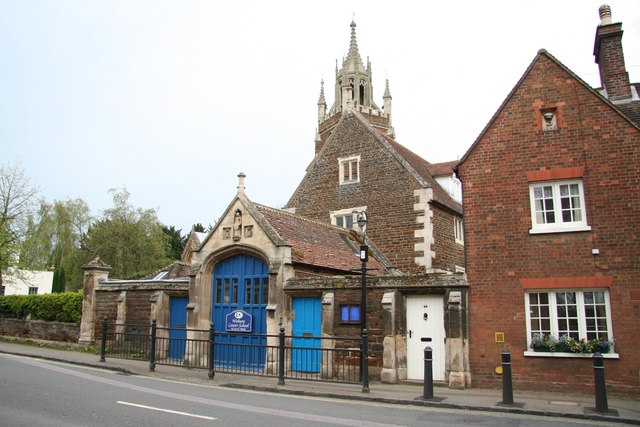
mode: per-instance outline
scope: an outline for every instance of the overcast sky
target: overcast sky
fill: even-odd
[[[374,78],[374,101],[381,106],[385,78],[389,79],[393,105],[393,120],[397,141],[431,162],[455,160],[465,153],[542,47],[593,86],[601,85],[592,50],[601,0],[541,1],[278,1],[0,0],[0,164],[19,162],[48,201],[82,197],[96,215],[112,204],[107,190],[126,186],[136,207],[157,208],[161,222],[188,231],[193,223],[214,224],[236,193],[237,173],[245,171],[247,195],[254,201],[278,208],[286,204],[313,157],[320,81],[324,79],[328,105],[333,104],[335,65],[349,51],[350,23],[355,16],[358,46],[363,60],[370,59]],[[640,3],[636,0],[610,0],[614,22],[623,22],[626,65],[632,81],[640,81]]]

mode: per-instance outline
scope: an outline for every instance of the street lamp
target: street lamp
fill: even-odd
[[[361,294],[360,317],[360,321],[362,341],[361,371],[362,377],[362,393],[369,393],[368,363],[368,347],[367,314],[366,276],[368,256],[368,247],[366,244],[366,235],[367,217],[366,212],[363,211],[357,214],[357,223],[362,233],[362,243],[360,247],[361,273]]]

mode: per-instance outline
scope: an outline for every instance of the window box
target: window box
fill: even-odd
[[[577,340],[567,335],[562,336],[558,339],[549,335],[545,335],[535,334],[532,339],[530,346],[534,352],[569,353],[584,353],[588,354],[599,353],[603,354],[611,352],[612,347],[612,342],[599,339],[588,339]]]

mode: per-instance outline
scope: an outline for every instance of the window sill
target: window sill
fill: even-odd
[[[539,357],[562,358],[585,358],[589,359],[592,358],[594,353],[579,353],[557,352],[544,352],[528,351],[524,351],[523,354],[526,357]],[[602,356],[606,359],[619,359],[619,353],[603,353]]]
[[[559,233],[576,232],[591,231],[591,226],[582,226],[580,227],[562,227],[542,229],[530,229],[528,234],[542,234]]]

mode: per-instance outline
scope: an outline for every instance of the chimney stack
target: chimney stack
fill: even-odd
[[[606,96],[612,102],[629,100],[631,97],[630,83],[624,60],[624,56],[622,46],[622,38],[623,32],[621,23],[612,23],[611,14],[611,10],[608,5],[604,5],[599,8],[599,14],[601,21],[597,29],[596,34],[594,50],[595,62],[599,65],[600,78],[602,87],[606,90]]]

